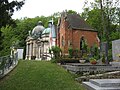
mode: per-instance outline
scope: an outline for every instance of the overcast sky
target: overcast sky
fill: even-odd
[[[84,3],[85,0],[26,0],[25,5],[21,8],[22,9],[14,13],[14,15],[12,17],[15,19],[20,18],[18,19],[25,17],[33,18],[37,16],[42,16],[40,15],[48,16],[56,12],[62,12],[64,10],[73,10],[80,13],[82,12],[82,10]],[[93,0],[87,0],[90,1],[95,1]],[[14,0],[10,0],[8,1],[12,1]],[[18,0],[16,1],[20,1],[22,0]]]

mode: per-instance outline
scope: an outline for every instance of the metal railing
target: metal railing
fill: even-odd
[[[17,64],[18,62],[18,53],[13,54],[15,55],[11,55],[0,57],[0,78],[1,78],[11,71]]]

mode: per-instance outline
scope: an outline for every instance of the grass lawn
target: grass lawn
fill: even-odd
[[[18,65],[11,73],[1,80],[0,81],[0,90],[84,90],[82,86],[78,83],[75,81],[74,80],[74,75],[71,74],[66,71],[62,68],[58,66],[55,64],[49,63],[51,62],[41,61],[30,61],[28,60],[24,61],[26,60],[22,61],[24,60],[20,61]]]

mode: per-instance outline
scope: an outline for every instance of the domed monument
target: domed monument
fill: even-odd
[[[44,28],[44,27],[41,21],[38,22],[38,25],[33,28],[32,32],[29,32],[29,35],[26,40],[26,59],[31,60],[35,60],[33,59],[38,60],[49,60],[51,59],[50,55],[51,56],[49,53],[49,48],[52,48],[50,47],[55,46],[56,42],[56,38],[55,25],[53,24],[53,20],[50,20],[48,23],[48,28]]]
[[[41,38],[42,31],[45,29],[43,26],[41,21],[39,21],[37,26],[32,30],[32,36],[35,38],[39,38],[40,37]]]

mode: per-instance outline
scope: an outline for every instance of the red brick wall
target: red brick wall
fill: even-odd
[[[68,30],[68,22],[66,21],[62,18],[60,26],[59,34],[59,38],[56,39],[58,39],[57,45],[58,47],[59,45],[62,50],[63,51],[61,52],[68,53],[68,47],[69,49],[68,41],[72,43],[71,44],[72,48],[76,49],[76,48],[80,49],[80,40],[83,35],[86,41],[87,39],[87,43],[89,47],[90,47],[95,44],[99,45],[99,43],[97,39],[97,32],[90,31],[80,30],[73,30],[69,28]],[[62,46],[62,35],[64,38],[65,42],[65,46]],[[60,40],[60,43],[58,43],[59,42]]]
[[[59,46],[62,50],[63,52],[64,50],[64,48],[66,47],[62,46],[62,36],[63,36],[65,40],[65,22],[63,18],[62,19],[60,24],[60,28],[57,36],[57,46]]]
[[[88,31],[78,30],[73,30],[73,48],[80,48],[80,40],[82,36],[83,36],[85,40],[86,40],[89,47],[93,46],[95,44],[100,45],[98,43],[97,36],[97,32]]]

